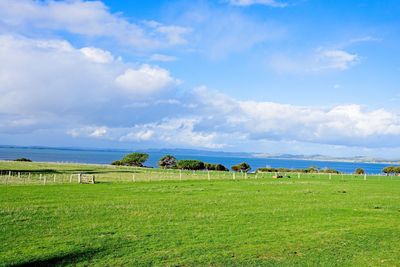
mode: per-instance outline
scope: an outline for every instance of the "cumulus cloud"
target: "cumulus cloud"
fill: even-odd
[[[371,110],[359,105],[339,105],[331,107],[300,106],[269,102],[238,100],[220,92],[211,91],[204,86],[182,92],[171,90],[180,82],[167,70],[157,66],[139,65],[111,59],[115,57],[109,52],[92,47],[88,49],[76,48],[64,40],[32,39],[19,36],[1,35],[0,40],[0,118],[1,122],[0,131],[6,134],[28,132],[46,129],[68,132],[70,136],[118,142],[146,143],[150,146],[167,146],[217,148],[241,145],[272,140],[277,140],[351,146],[357,145],[367,147],[400,145],[400,116],[384,109]]]
[[[22,122],[29,118],[30,123],[41,127],[45,124],[69,124],[92,119],[108,112],[115,113],[115,105],[123,106],[131,102],[132,96],[138,101],[153,97],[153,93],[161,94],[163,89],[177,85],[177,79],[173,78],[167,70],[156,66],[146,65],[137,66],[117,60],[113,60],[114,56],[110,52],[95,48],[75,48],[69,43],[63,40],[32,39],[19,36],[5,35],[0,35],[0,95],[0,113],[7,122],[16,128],[19,124],[21,129],[31,129],[26,121],[23,125]],[[119,121],[115,117],[113,121]],[[11,119],[6,120],[5,116]]]
[[[2,0],[0,3],[0,31],[3,31],[35,34],[37,32],[47,31],[51,32],[64,31],[74,35],[95,38],[105,38],[114,42],[117,41],[121,45],[128,45],[143,50],[185,44],[186,42],[184,35],[190,32],[190,29],[175,25],[157,25],[156,29],[147,28],[142,24],[132,22],[119,13],[111,13],[107,6],[101,1],[85,1],[81,0],[69,1],[44,1],[22,0],[17,1],[11,0]]]
[[[168,146],[214,148],[221,148],[227,146],[221,140],[216,132],[201,131],[197,131],[194,129],[200,118],[166,118],[157,122],[138,124],[131,127],[118,127],[110,128],[102,126],[86,126],[81,128],[69,129],[68,134],[74,137],[96,138],[100,135],[94,135],[94,133],[104,133],[106,128],[107,135],[100,136],[104,139],[125,142],[146,142],[150,141],[154,145]]]
[[[330,107],[299,106],[279,103],[236,100],[219,92],[211,91],[204,86],[195,89],[185,98],[176,103],[175,110],[186,110],[178,115],[160,118],[156,118],[149,122],[135,124],[128,127],[110,127],[102,138],[119,142],[126,142],[143,143],[167,147],[186,147],[223,148],[241,146],[248,146],[257,147],[257,143],[278,141],[286,143],[290,142],[342,146],[378,147],[399,145],[400,127],[400,115],[381,109],[369,110],[359,105],[341,105]],[[73,135],[76,131],[81,132],[79,136],[98,138],[92,135],[103,127],[84,127],[80,130],[71,131],[69,135]],[[156,108],[156,103],[142,108],[146,110],[152,110]],[[192,103],[196,108],[185,108],[182,103]]]
[[[229,108],[219,104],[217,100],[212,106],[214,110],[213,114],[220,114],[224,119],[219,121],[226,121],[222,126],[219,122],[218,129],[231,129],[229,131],[247,133],[249,139],[260,140],[288,140],[304,142],[321,143],[337,145],[381,146],[385,145],[393,145],[393,141],[400,135],[400,116],[382,109],[368,110],[359,105],[340,105],[332,107],[307,107],[268,102],[244,101],[240,101],[228,98]],[[217,99],[211,96],[209,99]],[[210,107],[209,102],[205,106]]]
[[[103,50],[98,48],[92,47],[83,47],[85,48],[81,48],[80,50],[86,57],[94,62],[99,63],[109,63],[113,61],[114,59],[113,55],[108,51]]]
[[[264,5],[274,7],[285,7],[289,6],[285,3],[273,0],[230,0],[229,2],[231,5],[240,6],[262,5]]]
[[[129,92],[132,92],[136,94],[145,94],[154,93],[165,88],[179,84],[179,81],[173,78],[168,71],[159,67],[155,66],[153,67],[149,65],[145,64],[136,69],[128,69],[122,74],[117,77],[115,81],[117,85]]]
[[[166,69],[158,66],[133,62],[125,62],[112,52],[85,42],[84,48],[60,38],[51,38],[43,36],[81,36],[126,44],[138,50],[187,45],[192,49],[213,59],[223,58],[229,54],[243,52],[270,39],[279,38],[282,31],[244,15],[235,8],[227,10],[210,9],[207,5],[187,10],[181,17],[181,26],[164,24],[154,21],[131,22],[120,14],[112,14],[103,3],[98,1],[21,1],[2,0],[0,7],[0,136],[48,131],[49,135],[65,133],[72,138],[101,141],[106,140],[118,143],[145,144],[149,147],[164,147],[231,148],[239,150],[249,147],[258,147],[260,143],[278,141],[289,146],[297,143],[373,147],[400,146],[400,115],[384,109],[370,109],[356,104],[325,107],[301,106],[270,102],[238,100],[218,91],[210,91],[205,85],[194,89],[175,90],[181,82]],[[305,55],[279,55],[270,59],[269,64],[278,70],[293,72],[344,71],[360,62],[360,56],[343,48],[333,49],[320,48]],[[168,62],[177,58],[154,52],[169,53],[162,49],[158,51],[148,51],[139,54],[151,61]],[[255,4],[280,5],[278,1],[263,1],[237,0],[230,3],[242,6]],[[352,41],[354,42],[372,41],[370,37]]]

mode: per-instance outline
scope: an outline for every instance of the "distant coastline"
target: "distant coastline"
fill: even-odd
[[[305,155],[283,154],[274,154],[251,152],[235,152],[215,151],[196,149],[165,148],[159,149],[152,148],[144,149],[130,149],[116,148],[68,147],[35,146],[4,145],[0,145],[0,148],[32,149],[47,149],[65,151],[82,151],[105,152],[132,152],[134,151],[147,153],[168,154],[176,155],[195,156],[231,157],[244,158],[270,159],[285,160],[299,160],[310,161],[333,162],[359,163],[378,164],[391,164],[400,165],[400,160],[393,160],[361,156],[349,157],[334,157],[322,155]]]

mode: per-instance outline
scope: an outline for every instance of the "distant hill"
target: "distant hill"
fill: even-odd
[[[179,155],[190,156],[202,156],[225,157],[250,158],[264,158],[294,160],[304,160],[327,161],[350,162],[377,163],[400,164],[400,160],[394,160],[362,156],[346,157],[333,157],[319,154],[309,155],[280,154],[264,153],[234,152],[214,151],[195,149],[166,148],[160,149],[124,149],[102,148],[93,148],[71,147],[57,147],[35,146],[0,145],[0,148],[15,148],[38,149],[70,150],[71,151],[112,151],[129,153],[134,151],[148,153],[169,154],[179,156]]]

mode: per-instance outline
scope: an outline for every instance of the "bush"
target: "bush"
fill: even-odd
[[[148,159],[148,154],[135,152],[133,153],[131,153],[125,156],[124,157],[123,159],[112,162],[111,164],[114,165],[133,166],[138,167],[143,167],[143,163]]]
[[[339,174],[340,172],[334,169],[328,169],[330,168],[326,169],[323,169],[318,172],[322,173],[326,173]]]
[[[238,171],[243,172],[247,172],[251,169],[250,165],[244,162],[243,162],[241,163],[240,163],[231,167],[232,170],[238,172]]]
[[[204,170],[205,168],[205,164],[202,162],[198,160],[179,160],[177,164],[177,166],[179,169],[192,170]]]
[[[113,162],[110,164],[113,165],[119,166],[123,165],[123,162],[121,160],[117,160]]]
[[[176,168],[177,164],[177,160],[174,156],[170,155],[165,155],[165,156],[161,158],[158,162],[158,165],[162,168]]]
[[[315,172],[324,173],[333,173],[337,174],[340,172],[334,169],[324,169],[317,171],[319,170],[315,167],[309,167],[311,168],[302,169],[298,169],[280,168],[259,168],[258,167],[257,172],[282,172],[286,173],[290,172],[299,173],[317,173]]]
[[[13,161],[27,162],[31,162],[33,161],[27,158],[18,158]]]
[[[361,175],[366,173],[365,172],[364,169],[360,168],[358,168],[355,170],[355,174],[357,175]]]
[[[220,164],[216,164],[215,169],[217,171],[229,171],[228,168],[227,169],[224,165]]]
[[[400,172],[400,166],[388,166],[386,167],[385,167],[382,171],[387,174],[399,174]]]
[[[205,168],[208,170],[223,171],[228,171],[228,170],[224,165],[220,164],[205,163]]]

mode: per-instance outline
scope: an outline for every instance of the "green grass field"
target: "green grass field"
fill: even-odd
[[[115,266],[398,266],[400,262],[400,177],[375,177],[347,176],[314,175],[271,180],[270,175],[249,175],[245,177],[238,174],[233,181],[232,173],[211,173],[209,178],[206,172],[183,172],[181,178],[179,171],[152,170],[92,165],[0,162],[0,265],[9,266],[42,265]],[[81,172],[96,175],[97,184],[77,184],[75,178],[70,184],[69,175]]]

